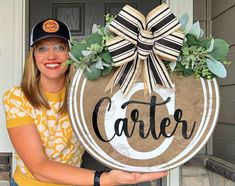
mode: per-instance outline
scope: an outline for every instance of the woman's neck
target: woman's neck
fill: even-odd
[[[65,78],[59,79],[60,80],[56,79],[48,79],[40,78],[40,81],[39,82],[43,89],[45,89],[47,92],[54,93],[58,92],[64,88],[65,84]]]

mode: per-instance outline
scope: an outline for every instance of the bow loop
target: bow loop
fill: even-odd
[[[117,35],[127,40],[136,45],[137,45],[137,41],[140,29],[141,30],[142,30],[146,28],[145,19],[144,15],[140,13],[140,12],[128,5],[125,5],[123,9],[120,11],[116,17],[112,22],[109,27],[110,31],[114,32]]]
[[[179,22],[166,4],[162,4],[151,11],[148,15],[146,19],[146,24],[147,30],[149,30],[153,33],[155,40],[161,39],[162,38],[167,35],[174,32],[179,29],[181,25],[180,24]]]
[[[120,66],[131,61],[136,57],[137,53],[136,54],[136,49],[135,45],[130,42],[131,41],[126,40],[121,37],[116,37],[106,42],[106,46],[107,46],[111,56],[112,56],[113,64],[115,67]]]
[[[167,71],[162,59],[165,59],[175,61],[179,54],[183,42],[184,34],[178,30],[180,28],[180,24],[174,15],[166,4],[162,4],[151,11],[146,17],[138,11],[127,4],[119,13],[115,19],[110,23],[109,29],[118,36],[107,42],[107,46],[113,60],[113,66],[120,66],[107,86],[106,90],[112,88],[119,83],[124,94],[127,94],[133,84],[137,79],[143,65],[144,72],[145,88],[146,86],[150,95],[153,90],[155,85],[160,85],[169,88],[173,88],[174,86]]]

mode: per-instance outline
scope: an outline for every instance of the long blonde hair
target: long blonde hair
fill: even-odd
[[[40,72],[38,68],[37,67],[34,56],[34,50],[35,49],[31,48],[27,56],[25,63],[23,75],[21,82],[21,88],[25,96],[32,106],[39,109],[39,108],[43,108],[50,109],[50,106],[40,86],[39,87]],[[69,65],[69,67],[66,72],[65,77],[65,88],[66,94],[65,92],[64,102],[60,110],[60,113],[64,113],[67,112],[67,103],[68,91],[71,79],[74,73],[74,67],[73,65]]]

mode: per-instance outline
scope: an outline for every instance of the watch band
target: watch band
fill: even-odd
[[[100,177],[104,171],[96,171],[94,177],[94,186],[100,186]]]

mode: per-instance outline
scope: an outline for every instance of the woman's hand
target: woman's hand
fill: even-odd
[[[146,173],[130,173],[118,170],[113,170],[108,173],[106,173],[102,174],[101,178],[100,183],[101,186],[109,186],[127,184],[136,184],[136,183],[152,181],[158,179],[167,175],[167,172]]]

